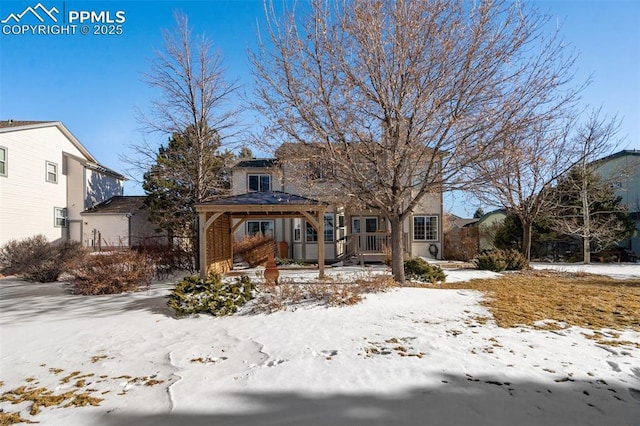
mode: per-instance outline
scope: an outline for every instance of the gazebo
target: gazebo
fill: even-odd
[[[224,273],[232,269],[233,263],[233,233],[248,219],[305,218],[317,232],[318,238],[318,267],[320,276],[324,276],[324,215],[328,207],[327,203],[288,193],[276,191],[268,192],[254,192],[217,199],[210,202],[195,205],[199,218],[199,258],[200,276],[204,278],[210,273]],[[240,219],[234,225],[234,219]]]

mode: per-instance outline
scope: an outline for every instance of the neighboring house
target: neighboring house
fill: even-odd
[[[42,234],[52,241],[69,239],[83,242],[84,232],[81,212],[111,197],[122,195],[124,176],[101,165],[60,121],[0,121],[0,246],[13,239],[21,239]]]
[[[230,268],[231,252],[225,248],[229,243],[225,235],[229,230],[237,241],[247,235],[262,234],[282,243],[286,241],[287,257],[308,262],[318,262],[320,268],[326,262],[351,261],[360,262],[384,260],[390,256],[390,226],[379,211],[353,207],[349,197],[328,179],[324,180],[323,169],[318,169],[304,179],[315,181],[313,185],[307,185],[289,171],[295,154],[290,150],[277,152],[278,155],[289,155],[288,161],[281,161],[277,158],[242,160],[232,168],[232,196],[196,206],[201,221],[201,265],[206,265],[207,272],[215,271],[222,272]],[[405,253],[409,255],[441,260],[443,252],[442,213],[442,193],[425,196],[404,224]]]
[[[495,249],[495,238],[497,230],[501,227],[507,215],[507,211],[503,209],[499,209],[487,213],[477,220],[474,225],[478,230],[478,250],[481,254],[483,251]]]
[[[474,257],[478,252],[478,229],[475,225],[479,220],[479,218],[463,218],[453,214],[446,214],[444,218],[443,232],[444,234],[444,258],[448,260],[468,260]]]
[[[149,220],[144,204],[145,196],[115,196],[94,206],[82,212],[81,216],[83,220],[83,241],[84,245],[92,247],[96,250],[107,250],[113,248],[127,248],[139,246],[160,245],[168,244],[167,236],[165,232],[158,231],[155,226]]]
[[[636,234],[632,237],[619,243],[624,247],[640,255],[640,151],[636,150],[623,150],[598,160],[592,163],[595,167],[596,172],[607,182],[618,196],[622,197],[622,201],[627,207],[632,217],[636,223]]]

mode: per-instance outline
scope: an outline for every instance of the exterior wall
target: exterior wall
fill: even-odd
[[[53,241],[68,237],[67,227],[56,227],[54,223],[54,207],[67,208],[67,175],[63,174],[63,151],[81,158],[82,154],[56,126],[40,128],[0,132],[0,146],[7,148],[7,176],[0,176],[0,246],[12,239],[21,239],[41,233]],[[46,160],[58,165],[58,183],[46,182]]]
[[[272,168],[258,168],[248,167],[246,168],[235,168],[232,172],[232,186],[231,190],[233,195],[238,195],[248,193],[248,175],[259,174],[267,174],[271,176],[271,191],[283,191],[279,170]]]
[[[114,196],[119,196],[123,195],[123,186],[121,181],[114,177],[85,167],[84,172],[84,186],[83,190],[84,200],[84,209],[88,209],[103,201],[107,200]]]
[[[636,235],[619,243],[639,255],[640,253],[640,153],[634,151],[604,161],[597,166],[596,171],[611,185],[614,190],[615,194],[622,197],[623,202],[636,219]]]
[[[156,230],[156,226],[148,220],[148,216],[144,211],[133,214],[130,218],[130,237],[129,241],[131,246],[142,245],[161,245],[168,244],[168,238],[166,232]]]
[[[95,249],[108,250],[114,248],[124,248],[129,247],[129,217],[125,214],[87,214],[83,216],[84,221],[83,225],[83,245],[89,247],[94,247]]]
[[[640,153],[635,155],[629,154],[619,156],[605,161],[598,166],[596,170],[603,178],[609,182],[617,195],[622,197],[624,204],[628,207],[630,212],[640,212]]]
[[[443,259],[444,240],[443,229],[443,220],[442,193],[437,194],[429,194],[425,195],[412,214],[405,222],[403,227],[405,236],[409,242],[409,255],[412,257],[421,257],[435,259]],[[437,221],[437,238],[433,240],[418,240],[414,239],[414,216],[424,216],[435,217]]]
[[[495,249],[494,243],[495,231],[502,223],[505,219],[507,215],[505,211],[495,211],[486,214],[477,222],[478,234],[478,247],[479,253],[488,250]]]
[[[272,174],[272,190],[282,191],[328,202],[334,206],[346,203],[344,197],[337,185],[326,181],[300,182],[290,177],[290,163],[284,163],[281,180],[279,170],[247,167],[234,169],[232,175],[232,194],[237,195],[247,193],[247,175],[252,174]],[[442,259],[443,255],[443,242],[444,238],[442,220],[443,211],[442,194],[438,193],[426,195],[414,210],[414,216],[433,216],[437,218],[437,239],[424,241],[414,239],[413,226],[413,216],[409,217],[403,224],[403,231],[405,242],[405,248],[408,255]],[[368,211],[353,211],[346,214],[343,229],[337,226],[337,214],[335,220],[334,242],[325,243],[325,258],[328,262],[340,259],[350,247],[346,235],[353,234],[352,223],[352,217],[378,217],[378,231],[389,232],[389,227],[378,212]],[[286,241],[289,245],[289,253],[293,258],[308,261],[318,261],[317,243],[304,241],[304,221],[302,222],[301,241],[295,241],[293,234],[293,219],[287,219],[282,226],[280,219],[275,219],[275,235],[276,241]],[[234,234],[234,239],[241,239],[246,233],[246,225],[242,224]],[[382,260],[380,255],[375,260]]]

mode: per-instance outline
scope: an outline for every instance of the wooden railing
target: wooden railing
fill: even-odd
[[[347,243],[346,252],[349,254],[376,253],[383,253],[385,247],[390,247],[390,234],[385,232],[371,232],[367,233],[349,234],[346,239]]]

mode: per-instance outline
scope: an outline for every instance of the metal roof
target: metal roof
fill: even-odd
[[[297,195],[279,191],[270,191],[268,192],[251,192],[244,194],[220,198],[209,202],[197,204],[200,205],[223,206],[231,205],[235,206],[258,205],[318,205],[327,204],[320,201],[304,197]]]

